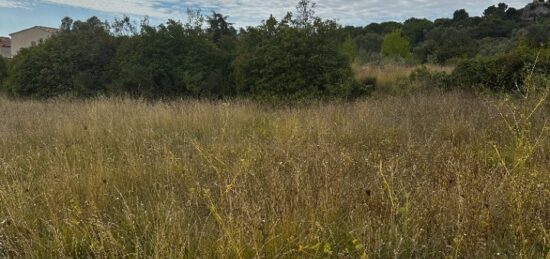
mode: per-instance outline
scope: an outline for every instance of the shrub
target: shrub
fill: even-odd
[[[400,30],[396,30],[384,36],[384,39],[382,44],[381,51],[382,55],[388,57],[399,57],[407,59],[411,57],[410,47],[410,43],[408,39],[402,36]]]
[[[522,42],[511,52],[490,57],[480,57],[460,62],[457,66],[453,74],[453,80],[458,86],[467,87],[477,86],[486,87],[492,90],[501,91],[523,91],[524,82],[527,76],[535,74],[538,75],[547,75],[550,71],[550,49],[547,45],[543,47],[539,48],[529,45],[525,42]]]
[[[366,54],[365,55],[373,53],[379,54],[381,51],[381,47],[383,39],[384,38],[380,35],[375,33],[366,33],[368,34],[356,36],[355,40],[356,44],[360,51],[364,52]]]
[[[299,6],[299,12],[295,19],[290,12],[285,18],[279,22],[272,16],[262,25],[257,27],[250,27],[241,34],[241,42],[234,64],[234,77],[238,93],[244,95],[263,97],[270,97],[274,96],[293,99],[314,96],[348,96],[362,92],[361,88],[354,79],[349,58],[340,51],[340,44],[336,41],[337,25],[334,21],[312,17],[312,10]],[[308,4],[308,0],[300,2]]]
[[[367,77],[362,79],[358,82],[356,84],[352,84],[353,87],[348,91],[348,97],[349,97],[353,98],[362,96],[369,95],[376,90],[377,86],[377,79],[378,78],[369,76]]]
[[[426,40],[414,49],[415,56],[422,61],[434,61],[441,64],[445,64],[449,60],[453,58],[465,58],[472,57],[477,52],[474,41],[468,34],[466,30],[462,29],[442,27],[437,27],[426,34]]]
[[[410,78],[411,83],[414,83],[426,87],[431,87],[435,88],[446,89],[450,88],[452,83],[450,75],[445,72],[441,71],[430,71],[425,65],[416,69],[411,73]]]
[[[346,56],[349,60],[349,61],[353,63],[354,62],[359,58],[359,50],[356,41],[354,40],[350,37],[348,37],[344,42],[341,47],[341,53]]]
[[[65,30],[35,47],[23,49],[13,60],[8,86],[8,90],[14,95],[47,98],[61,95],[82,96],[89,96],[104,92],[105,86],[109,81],[110,72],[109,65],[116,49],[117,44],[116,39],[109,34],[107,25],[93,17],[84,22],[77,21],[73,25],[72,30]]]
[[[0,56],[0,90],[4,89],[4,85],[3,84],[6,79],[7,79],[8,73],[8,67],[7,60],[4,58]]]
[[[492,90],[502,91],[511,91],[520,90],[519,88],[522,84],[525,72],[525,64],[519,55],[513,53],[489,57],[480,57],[459,62],[453,74],[453,81],[458,85],[465,87],[475,87],[477,86],[486,87]]]
[[[165,25],[156,27],[144,26],[141,34],[121,44],[114,60],[114,65],[117,69],[116,78],[110,86],[110,91],[117,93],[126,93],[133,96],[152,97],[181,96],[206,96],[223,95],[229,92],[230,84],[224,78],[223,68],[224,64],[221,53],[214,43],[210,41],[202,31],[185,28],[180,22],[170,21]]]
[[[432,21],[425,19],[410,18],[403,23],[403,27],[402,32],[412,43],[412,45],[417,45],[425,40],[426,32],[433,29],[434,25]]]

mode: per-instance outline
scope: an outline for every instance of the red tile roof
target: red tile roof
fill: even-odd
[[[6,37],[0,37],[0,47],[9,48],[11,47],[11,39]]]

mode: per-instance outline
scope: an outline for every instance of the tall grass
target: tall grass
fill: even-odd
[[[459,92],[441,93],[434,92],[402,97],[373,98],[351,103],[324,103],[278,108],[240,101],[227,102],[181,101],[153,103],[127,99],[99,99],[84,101],[26,101],[0,100],[0,257],[41,258],[77,257],[236,258],[388,257],[469,258],[513,257],[542,258],[550,252],[550,173],[549,106],[546,96],[515,99],[476,96]]]
[[[408,79],[414,70],[420,68],[420,66],[397,64],[375,65],[365,65],[357,63],[354,63],[352,67],[357,81],[363,81],[368,78],[376,78],[377,82],[377,87],[378,93],[395,95],[396,94],[416,92],[419,89],[412,89],[413,86],[407,82],[403,81],[404,79]],[[439,66],[437,65],[427,64],[422,66],[427,68],[431,72],[444,72],[448,74],[452,73],[455,67],[447,66]]]

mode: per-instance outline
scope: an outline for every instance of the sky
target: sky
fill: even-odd
[[[159,24],[169,19],[186,21],[186,8],[200,9],[206,14],[215,11],[230,16],[229,21],[235,23],[236,27],[241,27],[259,24],[271,14],[279,18],[283,17],[286,12],[293,11],[298,0],[0,0],[0,36],[6,36],[14,32],[37,25],[53,27],[59,27],[61,18],[68,16],[76,20],[84,20],[92,16],[97,16],[103,20],[109,20],[126,15],[138,20],[148,16],[152,24]],[[392,0],[316,0],[317,6],[317,15],[324,18],[335,19],[345,25],[363,26],[373,22],[392,21],[403,21],[411,17],[433,19],[443,17],[451,17],[454,11],[460,9],[465,9],[472,15],[480,15],[486,7],[503,1],[514,8],[522,8],[532,0]]]

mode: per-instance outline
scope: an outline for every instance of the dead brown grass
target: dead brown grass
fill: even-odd
[[[352,103],[330,103],[274,109],[247,102],[214,103],[195,101],[157,103],[120,99],[100,99],[85,101],[51,101],[47,102],[0,100],[0,257],[41,258],[77,257],[115,258],[128,257],[181,258],[250,258],[375,257],[479,258],[504,257],[544,258],[550,250],[550,147],[548,123],[550,108],[546,99],[534,98],[523,100],[483,97],[457,92],[362,100]]]
[[[362,81],[369,77],[373,77],[377,79],[377,84],[378,92],[394,94],[396,93],[411,92],[416,92],[417,89],[399,89],[402,88],[409,88],[413,85],[400,83],[400,80],[407,79],[415,69],[422,67],[420,66],[395,64],[381,65],[364,65],[356,63],[352,66],[353,68],[356,80]],[[450,74],[454,69],[454,67],[448,66],[442,66],[427,64],[426,65],[422,65],[432,72],[444,72]]]

